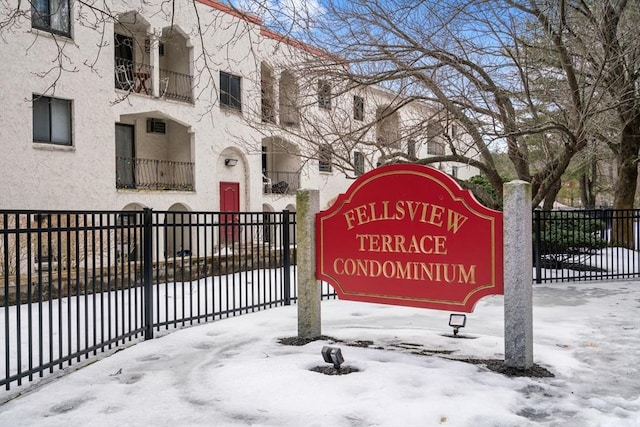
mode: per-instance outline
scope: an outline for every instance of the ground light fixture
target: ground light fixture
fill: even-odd
[[[466,315],[464,314],[452,314],[454,313],[450,314],[449,322],[449,326],[453,327],[453,332],[455,337],[457,337],[460,328],[461,328],[465,327],[466,323]]]
[[[336,347],[324,346],[321,351],[324,361],[328,363],[333,363],[334,368],[339,371],[340,370],[340,366],[344,361],[341,351],[341,349]]]

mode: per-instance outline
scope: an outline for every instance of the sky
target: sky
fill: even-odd
[[[281,307],[175,331],[152,340],[141,342],[61,376],[30,386],[0,392],[0,403],[18,392],[19,396],[0,405],[0,426],[322,426],[341,427],[374,426],[634,426],[640,426],[640,285],[639,281],[585,282],[533,285],[534,363],[555,375],[551,377],[509,377],[463,359],[504,360],[503,297],[493,296],[482,299],[468,318],[459,338],[452,338],[448,321],[450,312],[334,300],[322,302],[322,333],[328,338],[299,346],[280,344],[280,339],[297,336],[297,306]],[[311,369],[330,366],[321,357],[322,346],[340,347],[345,360],[344,366],[358,371],[343,375],[325,375]]]
[[[260,17],[267,26],[273,28],[278,31],[282,31],[287,34],[291,33],[295,34],[308,28],[310,20],[316,19],[320,15],[325,12],[319,0],[232,0],[229,2],[242,10],[248,11]]]

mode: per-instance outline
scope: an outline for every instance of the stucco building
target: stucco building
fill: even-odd
[[[8,23],[0,33],[1,76],[0,104],[3,154],[0,158],[0,209],[128,210],[150,207],[156,210],[191,211],[264,211],[295,210],[295,191],[299,188],[320,189],[322,208],[347,187],[354,177],[384,161],[373,146],[381,141],[393,145],[393,149],[414,156],[443,154],[447,149],[437,132],[455,137],[455,126],[437,125],[434,135],[404,136],[402,128],[428,106],[408,106],[397,111],[389,108],[395,95],[382,89],[352,90],[312,73],[303,74],[298,65],[311,58],[322,58],[323,52],[268,30],[258,18],[239,12],[213,0],[171,3],[175,9],[165,9],[166,4],[137,1],[113,0],[93,7],[70,0],[36,0],[29,2],[10,1],[2,21]],[[465,165],[442,164],[441,169],[465,179],[478,171]],[[342,161],[353,164],[349,173],[334,165]],[[339,134],[347,128],[349,137]]]

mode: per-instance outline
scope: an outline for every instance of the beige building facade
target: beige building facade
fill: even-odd
[[[13,18],[0,36],[2,87],[0,91],[0,138],[4,149],[0,161],[0,209],[127,210],[147,207],[162,211],[266,211],[295,210],[295,191],[300,188],[320,190],[322,209],[351,184],[356,176],[391,159],[394,151],[418,158],[444,154],[448,149],[439,133],[464,141],[453,125],[437,126],[439,132],[408,135],[412,119],[427,114],[428,106],[412,105],[392,110],[394,93],[381,89],[351,89],[312,73],[304,74],[299,64],[325,53],[267,30],[256,17],[243,14],[215,1],[175,2],[172,11],[145,1],[112,0],[95,8],[70,0],[35,0],[31,2],[8,1],[14,9],[1,12]],[[439,168],[462,179],[478,174],[476,169],[462,164],[442,163]],[[381,155],[379,143],[391,145],[390,155]],[[336,166],[341,163],[351,163],[351,169]]]

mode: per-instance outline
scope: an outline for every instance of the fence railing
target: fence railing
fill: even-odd
[[[179,162],[138,158],[116,157],[116,188],[131,188],[159,190],[171,190],[194,191],[194,164],[190,162]]]
[[[0,384],[8,389],[13,383],[18,385],[135,340],[152,338],[155,332],[209,321],[288,304],[296,299],[295,213],[287,212],[154,212],[149,209],[142,211],[76,212],[0,211],[0,340],[1,344],[0,365],[4,371]],[[333,296],[332,290],[324,284],[323,297]]]
[[[263,193],[290,194],[295,194],[300,187],[300,172],[276,171],[266,171],[263,175]]]
[[[154,90],[153,86],[154,80],[153,74],[154,68],[150,64],[138,63],[128,59],[116,57],[114,65],[115,88],[129,92],[134,92],[147,95],[158,95],[161,97],[193,103],[193,77],[188,74],[179,73],[161,68],[158,69],[159,77],[159,94],[154,94]]]
[[[129,92],[143,93],[147,95],[152,95],[152,81],[153,69],[150,65],[142,63],[137,63],[128,59],[116,57],[114,66],[115,88]]]
[[[193,102],[193,76],[176,72],[161,68],[159,69],[160,83],[160,96],[180,101]]]
[[[603,280],[611,279],[640,278],[640,210],[595,209],[591,210],[533,211],[533,228],[534,280],[538,283],[549,281]]]
[[[70,211],[0,211],[0,342],[4,344],[0,352],[0,365],[4,371],[0,384],[7,388],[72,364],[135,340],[152,338],[157,332],[288,304],[297,299],[295,214],[290,212],[155,212],[147,209],[143,211],[74,212]],[[626,278],[640,278],[640,210],[614,211],[590,211],[534,212],[534,276],[537,282]],[[323,283],[322,297],[335,296],[331,288]]]

